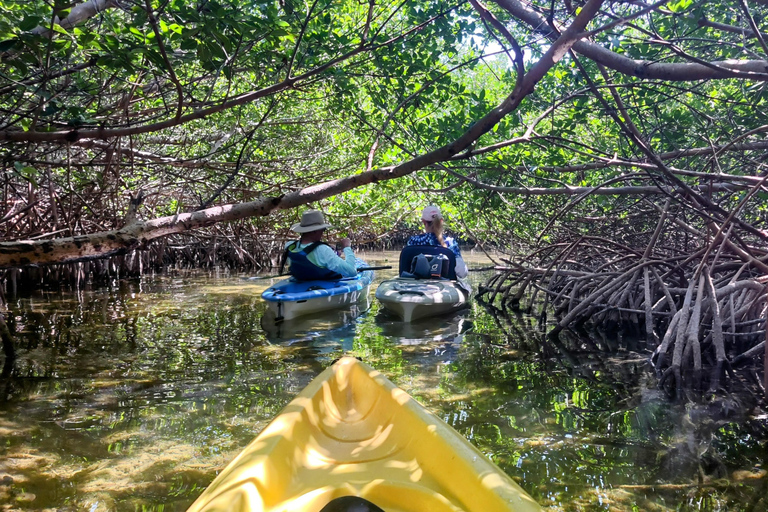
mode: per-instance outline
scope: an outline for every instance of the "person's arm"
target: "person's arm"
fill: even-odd
[[[463,278],[467,277],[468,273],[468,269],[462,257],[457,255],[456,260],[455,270],[457,278]]]
[[[461,255],[460,249],[458,244],[455,239],[451,237],[447,237],[446,240],[449,249],[454,253],[456,261],[455,270],[457,278],[465,278],[468,274],[468,269]]]
[[[290,264],[291,262],[288,256],[289,248],[295,243],[299,243],[295,240],[290,240],[285,243],[284,250],[280,257],[279,262],[279,268],[280,274],[287,270],[290,273]]]
[[[345,277],[353,277],[357,275],[356,260],[354,253],[350,247],[343,248],[344,259],[338,256],[332,248],[326,245],[319,245],[313,252],[317,257],[317,264],[328,269],[338,273]]]

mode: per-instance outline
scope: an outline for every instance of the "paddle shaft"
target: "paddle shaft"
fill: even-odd
[[[259,276],[247,278],[245,279],[253,280],[266,279],[270,279],[280,277],[290,276],[290,273],[284,273],[280,274],[267,276]],[[357,269],[358,272],[378,270],[391,269],[393,266],[375,266],[373,267],[361,267]]]

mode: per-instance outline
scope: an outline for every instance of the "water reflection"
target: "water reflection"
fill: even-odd
[[[266,338],[270,343],[286,346],[301,345],[313,347],[320,354],[327,354],[333,352],[347,352],[352,350],[357,326],[357,319],[369,310],[371,305],[371,294],[356,303],[340,309],[299,317],[290,321],[277,321],[270,309],[261,316],[260,325],[266,334]]]
[[[14,300],[7,323],[17,337],[17,356],[10,378],[0,383],[0,504],[11,510],[185,510],[207,484],[323,367],[345,352],[362,358],[451,424],[503,468],[548,510],[765,510],[766,461],[768,457],[766,415],[746,415],[737,394],[713,406],[672,404],[658,392],[645,355],[618,347],[609,351],[592,349],[588,343],[566,340],[561,348],[547,343],[535,320],[523,315],[503,316],[476,303],[460,315],[411,324],[398,323],[381,315],[375,300],[368,309],[273,330],[261,322],[266,309],[259,297],[270,281],[246,281],[235,275],[192,274],[119,282],[113,286],[73,293],[42,291]],[[365,258],[373,265],[384,265],[392,255]],[[388,277],[387,272],[377,272],[377,281]]]
[[[469,314],[465,311],[452,315],[420,319],[412,322],[405,323],[384,310],[380,310],[375,317],[376,323],[380,328],[383,335],[391,338],[399,344],[408,345],[418,345],[437,342],[443,342],[453,345],[460,345],[466,332],[472,329],[472,322],[468,318]]]

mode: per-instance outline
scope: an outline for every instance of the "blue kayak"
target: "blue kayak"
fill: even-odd
[[[357,276],[335,280],[298,281],[291,277],[280,281],[263,292],[262,297],[267,303],[270,310],[274,315],[276,321],[287,320],[301,316],[328,310],[340,308],[357,302],[369,294],[371,283],[374,277],[374,271],[361,271]],[[363,267],[367,265],[362,260],[357,260],[357,267]]]

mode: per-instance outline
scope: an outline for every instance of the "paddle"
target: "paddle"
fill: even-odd
[[[257,276],[244,278],[242,279],[248,280],[252,280],[271,279],[275,278],[280,277],[290,276],[290,273],[283,273],[281,274],[265,276]],[[378,270],[391,269],[393,266],[375,266],[373,267],[361,267],[357,269],[358,272]]]

